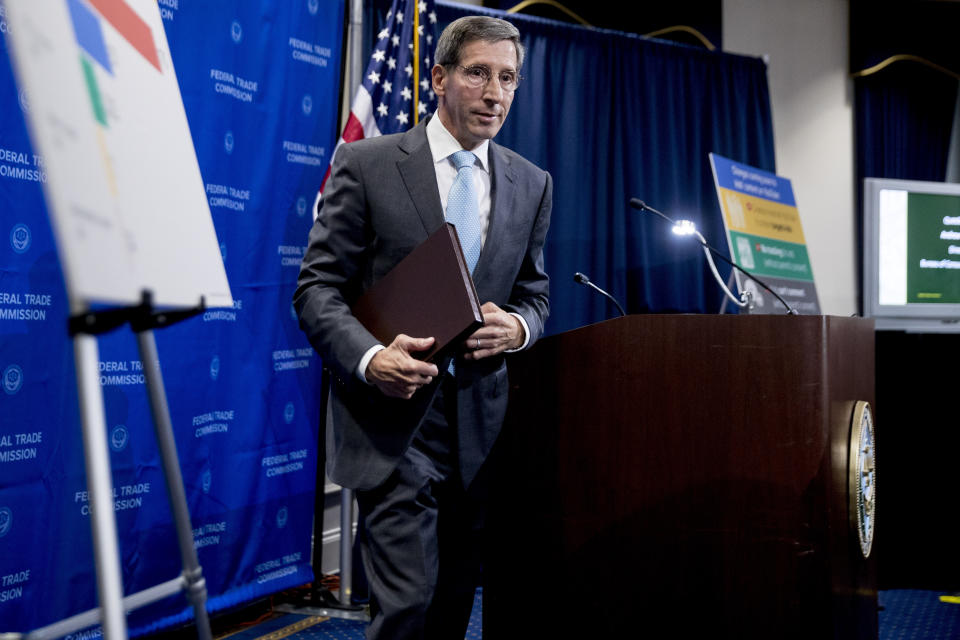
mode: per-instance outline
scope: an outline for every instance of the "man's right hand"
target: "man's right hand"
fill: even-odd
[[[410,399],[419,388],[430,383],[438,373],[436,365],[416,359],[411,354],[429,349],[434,344],[434,338],[412,338],[400,333],[389,346],[375,354],[368,365],[364,375],[368,382],[378,387],[383,394],[392,397]]]

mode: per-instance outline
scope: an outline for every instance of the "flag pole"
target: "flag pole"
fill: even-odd
[[[414,85],[413,92],[413,120],[415,126],[418,123],[419,119],[419,62],[420,57],[419,48],[419,4],[418,0],[413,0],[414,15],[413,32],[412,36],[413,46],[413,81]]]

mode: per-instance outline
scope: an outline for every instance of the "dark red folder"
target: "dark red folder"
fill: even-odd
[[[388,346],[399,333],[418,338],[435,337],[433,348],[417,356],[429,361],[442,349],[465,338],[483,324],[479,300],[462,251],[455,227],[446,222],[439,230],[435,232],[360,297],[352,309],[353,314],[379,341]]]

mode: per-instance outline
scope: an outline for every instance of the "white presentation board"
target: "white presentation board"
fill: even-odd
[[[28,96],[27,118],[34,150],[43,160],[47,179],[44,190],[73,312],[83,311],[90,303],[133,305],[141,302],[143,290],[149,291],[156,307],[194,308],[204,297],[207,306],[230,306],[232,300],[160,14],[156,0],[5,0],[8,42],[18,83]]]

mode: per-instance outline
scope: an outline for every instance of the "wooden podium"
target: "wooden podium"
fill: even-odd
[[[863,557],[848,505],[848,458],[855,401],[874,402],[874,329],[870,320],[830,317],[670,315],[623,317],[547,338],[510,361],[510,410],[490,465],[493,492],[487,529],[491,545],[485,562],[484,625],[489,637],[590,638],[877,638],[877,601],[874,557]]]

